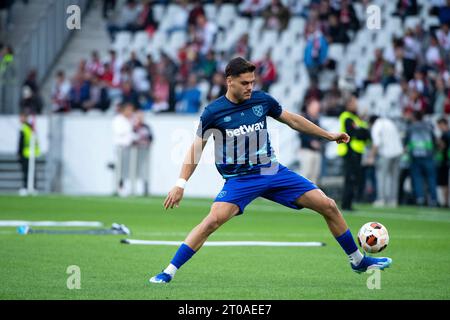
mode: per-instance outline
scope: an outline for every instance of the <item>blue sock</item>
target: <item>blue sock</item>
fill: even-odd
[[[192,257],[195,252],[194,250],[184,243],[179,247],[179,248],[176,253],[171,262],[177,269],[179,268]]]
[[[341,235],[337,237],[336,238],[336,239],[348,256],[358,250],[358,248],[349,229]]]

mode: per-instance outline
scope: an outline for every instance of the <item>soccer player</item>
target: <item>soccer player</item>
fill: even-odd
[[[385,269],[393,262],[390,258],[376,258],[363,255],[359,250],[345,221],[334,200],[330,199],[312,182],[285,167],[278,162],[271,145],[267,129],[266,116],[272,117],[297,131],[340,143],[348,143],[350,138],[346,133],[332,133],[324,130],[299,115],[284,110],[274,98],[262,91],[253,91],[255,66],[242,58],[238,57],[231,60],[225,70],[228,92],[207,106],[201,116],[196,138],[185,156],[179,179],[164,201],[164,209],[178,207],[183,197],[184,188],[187,181],[193,173],[200,159],[202,151],[209,137],[213,134],[215,146],[215,162],[218,170],[225,180],[222,191],[216,197],[208,215],[188,235],[165,270],[148,280],[152,283],[167,283],[172,280],[177,270],[197,252],[210,235],[222,225],[233,217],[243,213],[246,206],[257,197],[262,197],[295,209],[308,208],[322,214],[331,232],[350,259],[351,268],[357,272],[364,272],[369,268]]]

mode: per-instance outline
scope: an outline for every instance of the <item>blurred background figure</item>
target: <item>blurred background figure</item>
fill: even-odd
[[[374,203],[375,206],[387,206],[396,207],[398,198],[398,187],[400,164],[400,159],[403,152],[403,148],[400,133],[394,122],[388,118],[384,117],[373,116],[370,118],[372,146],[369,158],[371,162],[375,164],[377,185],[377,199]]]
[[[135,115],[135,121],[133,129],[135,134],[135,140],[133,141],[133,145],[137,150],[136,176],[136,180],[142,182],[144,195],[149,195],[149,164],[150,152],[151,144],[153,140],[153,136],[152,131],[148,124],[145,123],[145,115],[143,111],[138,111]]]
[[[447,118],[440,118],[437,122],[441,135],[438,141],[439,154],[438,159],[438,167],[437,171],[438,179],[438,185],[442,190],[442,197],[443,201],[442,206],[448,208],[449,206],[449,178],[450,156],[450,131]]]
[[[351,94],[346,99],[346,110],[339,115],[340,131],[345,132],[350,136],[350,142],[347,144],[338,144],[338,155],[344,158],[344,180],[341,209],[350,211],[353,210],[353,201],[355,196],[358,192],[358,188],[361,186],[362,174],[362,156],[365,150],[366,142],[370,137],[370,133],[367,127],[367,123],[358,116],[358,103],[356,95]]]
[[[22,187],[19,191],[19,194],[22,196],[28,195],[30,193],[32,194],[36,192],[36,176],[34,163],[36,158],[40,156],[40,150],[38,142],[32,126],[29,121],[27,113],[21,112],[19,118],[21,125],[19,136],[18,152],[17,152],[22,171]]]
[[[322,143],[319,138],[310,135],[300,134],[301,146],[299,153],[300,170],[302,175],[313,182],[317,185],[319,182],[322,158],[321,149],[322,151]],[[309,102],[306,107],[306,111],[303,115],[305,118],[317,125],[319,125],[320,109],[320,105],[319,101],[314,99]]]
[[[411,161],[411,174],[414,192],[416,200],[416,204],[422,206],[427,205],[433,207],[437,207],[436,176],[436,169],[434,159],[434,153],[436,145],[436,142],[433,130],[430,124],[423,120],[423,113],[419,111],[414,111],[412,114],[412,122],[407,131],[405,142]]]
[[[120,105],[117,115],[114,116],[112,125],[113,133],[113,139],[116,157],[115,166],[115,186],[116,194],[122,197],[128,196],[130,192],[130,187],[131,187],[129,179],[130,171],[130,157],[131,147],[135,138],[133,127],[133,118],[135,107],[132,103],[126,102]]]

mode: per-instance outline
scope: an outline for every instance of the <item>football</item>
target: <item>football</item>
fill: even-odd
[[[361,247],[365,252],[372,253],[376,253],[380,252],[386,248],[389,242],[389,235],[387,230],[385,226],[378,222],[368,222],[361,227],[358,233],[358,242]]]

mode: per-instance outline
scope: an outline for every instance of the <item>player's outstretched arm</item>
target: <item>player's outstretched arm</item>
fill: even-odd
[[[279,121],[286,124],[293,129],[300,132],[307,134],[313,135],[331,141],[335,141],[338,143],[348,143],[350,139],[349,135],[343,132],[339,133],[332,133],[325,130],[316,125],[307,119],[300,115],[296,114],[283,110],[281,114],[277,119]]]
[[[197,165],[200,160],[203,149],[207,142],[208,141],[203,139],[199,137],[196,137],[193,143],[186,154],[178,181],[168,194],[164,202],[164,208],[167,210],[170,206],[171,210],[174,206],[178,207],[184,193],[184,186],[187,181],[191,176],[195,170]]]

